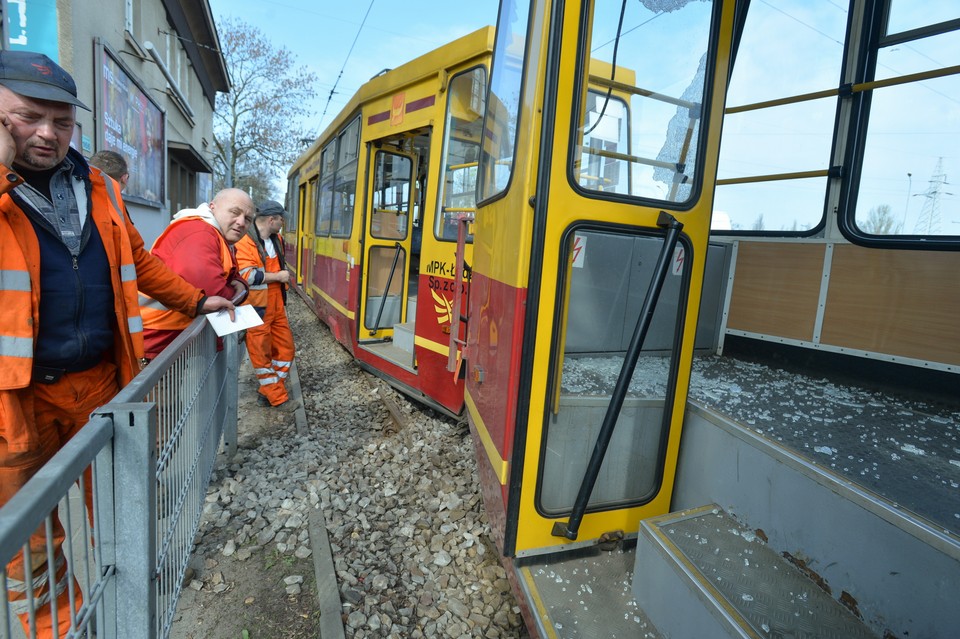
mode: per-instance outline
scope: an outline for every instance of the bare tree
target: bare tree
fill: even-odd
[[[896,221],[893,217],[890,205],[883,204],[871,209],[868,214],[868,219],[864,222],[859,224],[864,232],[876,235],[896,235],[902,232],[903,225],[902,221]]]
[[[302,123],[312,114],[307,106],[315,96],[316,76],[304,67],[294,68],[294,56],[285,48],[275,48],[256,27],[234,18],[223,18],[218,23],[221,46],[231,79],[231,92],[218,94],[214,116],[215,170],[215,187],[219,188],[235,186],[249,190],[255,201],[272,196],[272,177],[284,174],[302,149],[301,140],[309,135]]]

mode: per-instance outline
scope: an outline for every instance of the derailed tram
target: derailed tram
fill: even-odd
[[[544,637],[948,637],[960,620],[960,414],[960,208],[946,181],[960,147],[960,8],[943,1],[917,7],[895,0],[840,3],[654,0],[582,1],[502,0],[496,31],[485,29],[369,81],[290,171],[287,242],[302,294],[361,364],[421,401],[469,421],[492,533],[533,635]]]

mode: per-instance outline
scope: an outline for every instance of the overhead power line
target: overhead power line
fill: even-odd
[[[354,40],[351,46],[341,69],[328,95],[328,98],[321,116],[321,120],[325,116],[331,100],[336,91],[337,86],[351,55],[355,45],[363,28],[375,1],[376,0],[371,0],[370,4],[358,30]]]

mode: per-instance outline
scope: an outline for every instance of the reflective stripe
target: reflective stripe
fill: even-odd
[[[114,210],[118,213],[121,218],[123,217],[122,211],[124,210],[117,198],[114,188],[119,187],[119,184],[114,181],[109,181],[104,178],[105,189],[110,200]]]
[[[158,301],[140,294],[138,298],[139,306],[143,308],[160,311],[170,310]]]
[[[293,362],[289,361],[272,360],[272,364],[274,368],[289,368]]]
[[[61,580],[56,582],[55,594],[49,591],[40,596],[34,595],[33,600],[26,598],[8,602],[12,612],[18,615],[28,614],[31,610],[31,606],[35,610],[50,603],[52,594],[58,597],[66,590],[70,577],[70,572],[66,571]],[[48,569],[43,569],[42,573],[33,578],[31,585],[34,593],[46,587],[48,583]],[[7,587],[9,592],[26,593],[27,586],[25,582],[7,577]],[[58,573],[65,564],[65,557],[61,554],[55,558],[53,572]]]
[[[0,335],[0,356],[8,357],[29,358],[33,358],[33,338],[14,337],[6,335]]]
[[[272,374],[273,370],[270,368],[255,368],[255,372],[257,375]]]
[[[128,317],[128,329],[130,333],[139,333],[143,332],[143,324],[141,316],[138,313],[137,315]]]
[[[120,268],[121,281],[128,282],[135,281],[137,277],[135,265],[131,264],[123,264]]]
[[[278,371],[278,375],[280,379],[285,379],[288,377],[288,373],[285,371]]]
[[[278,383],[279,379],[276,377],[269,377],[265,378],[259,378],[259,385],[262,386]]]
[[[252,284],[248,284],[249,288],[252,290],[264,290],[268,289],[268,285],[266,284],[258,284],[256,285]]]
[[[28,272],[19,270],[0,270],[0,290],[30,292],[30,278]]]

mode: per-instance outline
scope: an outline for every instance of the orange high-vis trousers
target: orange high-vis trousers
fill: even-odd
[[[35,383],[24,389],[0,392],[0,420],[22,419],[36,429],[36,446],[25,452],[9,452],[6,440],[0,437],[0,506],[6,504],[20,488],[86,424],[92,411],[110,401],[119,390],[115,365],[104,362],[86,371],[65,374],[57,382],[48,385]],[[26,636],[36,636],[40,639],[66,635],[82,603],[82,595],[77,583],[67,578],[67,566],[62,546],[66,536],[57,514],[52,512],[53,571],[48,566],[47,540],[43,523],[29,539],[30,572],[27,576],[23,552],[18,553],[6,566],[9,606],[19,617]],[[85,484],[88,517],[92,515],[92,484],[88,468]],[[31,627],[26,592],[29,587],[34,592],[35,626]]]
[[[250,359],[258,378],[260,394],[266,398],[272,406],[280,405],[289,398],[285,383],[294,357],[295,349],[293,337],[288,321],[283,302],[281,285],[270,283],[268,290],[268,299],[262,325],[247,329],[246,342]]]

